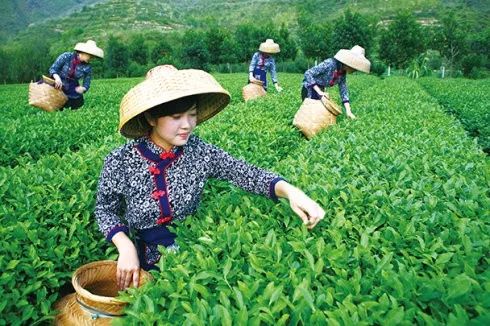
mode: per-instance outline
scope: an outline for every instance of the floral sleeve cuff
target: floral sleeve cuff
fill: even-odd
[[[275,177],[271,182],[269,186],[269,196],[273,201],[278,202],[279,198],[277,196],[275,192],[275,186],[280,180],[286,181],[284,178],[280,177]]]
[[[129,234],[129,230],[127,226],[126,225],[118,224],[110,230],[106,237],[106,240],[110,242],[111,242],[113,237],[118,233],[120,232],[124,232],[127,236]]]

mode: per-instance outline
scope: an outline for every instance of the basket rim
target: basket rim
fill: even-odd
[[[94,301],[100,303],[106,303],[123,305],[127,303],[114,297],[103,296],[94,294],[87,290],[82,287],[79,282],[79,275],[84,272],[91,269],[109,265],[110,266],[117,266],[117,262],[112,260],[103,260],[101,261],[97,261],[86,264],[80,267],[73,273],[72,280],[72,284],[77,294],[81,299],[81,300],[85,299]],[[140,269],[140,274],[142,274],[149,278],[150,274],[146,271]]]

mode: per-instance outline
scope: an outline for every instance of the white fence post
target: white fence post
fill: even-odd
[[[390,76],[391,72],[391,68],[389,64],[388,67],[387,76]]]
[[[441,78],[444,78],[445,76],[445,68],[443,65],[441,68]]]

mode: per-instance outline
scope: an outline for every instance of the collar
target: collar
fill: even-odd
[[[166,162],[169,163],[183,152],[183,146],[176,147],[178,146],[173,146],[170,150],[166,150],[155,143],[147,136],[142,138],[141,142],[135,146],[142,156],[151,161],[155,163],[159,163],[165,160],[169,160]]]

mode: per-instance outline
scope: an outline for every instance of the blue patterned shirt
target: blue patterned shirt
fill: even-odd
[[[82,78],[83,80],[83,88],[84,86],[87,92],[89,90],[92,76],[92,70],[91,66],[87,63],[81,62],[77,65],[73,79],[69,79],[69,73],[71,66],[72,61],[77,52],[65,52],[58,57],[52,65],[49,70],[49,75],[57,74],[59,75],[63,84],[63,90],[69,98],[77,98],[83,95],[74,92],[73,85],[78,85],[78,80]],[[70,85],[73,87],[70,90]]]
[[[138,138],[115,150],[107,156],[99,179],[95,215],[100,229],[109,242],[118,231],[128,233],[129,228],[143,230],[156,227],[161,217],[167,215],[173,219],[181,220],[196,212],[207,179],[212,178],[226,180],[247,191],[269,197],[276,201],[275,184],[283,179],[277,175],[249,164],[230,155],[217,147],[206,143],[193,134],[185,146],[173,148],[172,154],[164,151],[147,137]],[[150,154],[160,158],[165,154],[173,157],[159,164],[144,157],[140,149],[141,144],[150,150]],[[157,245],[147,246],[147,263],[153,263],[160,258]]]
[[[338,83],[340,95],[343,103],[349,102],[349,96],[347,87],[346,82],[346,73],[339,75],[342,63],[337,60],[333,58],[330,58],[325,60],[320,64],[309,69],[305,72],[303,81],[303,85],[308,91],[308,97],[311,98],[312,94],[312,86],[317,85],[321,88],[330,87]]]
[[[271,56],[265,58],[260,52],[256,52],[253,56],[251,62],[249,66],[249,72],[252,72],[257,68],[270,72],[273,83],[277,83],[278,82],[277,77],[275,59]]]

